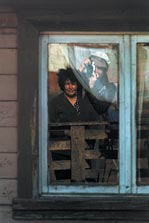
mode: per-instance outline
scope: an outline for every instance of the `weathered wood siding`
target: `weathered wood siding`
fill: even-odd
[[[13,222],[11,215],[11,207],[12,199],[16,196],[17,192],[17,20],[16,15],[11,8],[1,7],[0,10],[0,222],[6,223]]]
[[[1,7],[0,10],[0,222],[6,223],[10,222],[14,222],[12,218],[11,208],[12,198],[16,197],[17,191],[17,20],[15,12],[11,8]]]

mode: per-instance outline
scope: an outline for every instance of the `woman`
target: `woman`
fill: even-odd
[[[49,109],[49,118],[50,122],[69,122],[92,121],[96,121],[99,117],[99,116],[93,108],[91,104],[89,102],[87,98],[83,99],[82,100],[80,86],[71,68],[66,68],[68,69],[60,69],[58,73],[58,82],[60,87],[62,91],[62,93],[54,98],[53,99],[50,104]],[[52,151],[52,159],[55,160],[66,160],[66,159],[70,160],[71,158],[71,150],[65,150],[63,151]],[[65,132],[63,127],[59,126],[58,125],[58,129],[54,128],[55,129],[59,131],[50,132],[50,137],[53,138],[66,140],[70,137],[69,133]],[[56,177],[56,179],[70,179],[71,177],[71,171],[72,170],[69,169],[65,170],[57,170],[55,171]],[[93,147],[94,143],[90,139],[90,142],[88,142],[89,147]]]
[[[99,119],[99,116],[88,101],[87,97],[83,100],[79,93],[80,88],[79,84],[71,68],[66,68],[68,69],[60,69],[58,73],[58,82],[60,87],[63,92],[52,100],[49,107],[49,118],[51,122],[69,122],[88,121],[94,121]]]

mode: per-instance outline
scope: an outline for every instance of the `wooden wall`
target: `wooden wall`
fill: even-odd
[[[17,111],[18,107],[17,96],[17,54],[18,50],[17,39],[17,17],[15,12],[12,8],[6,7],[0,7],[0,223],[23,223],[28,222],[32,223],[37,222],[35,221],[18,221],[13,220],[12,215],[12,208],[11,210],[12,199],[17,196],[17,160],[18,156],[17,149]],[[59,223],[62,221],[37,221],[41,223],[48,222],[54,222]],[[99,221],[102,223],[110,222],[111,223],[117,221]],[[77,222],[75,221],[67,221],[67,223]],[[76,221],[79,223],[83,223],[86,221]],[[93,220],[88,223],[94,222]]]
[[[13,222],[11,219],[11,206],[12,198],[16,197],[17,191],[17,19],[15,14],[11,8],[7,8],[1,7],[0,10],[0,222],[6,223],[7,222]]]

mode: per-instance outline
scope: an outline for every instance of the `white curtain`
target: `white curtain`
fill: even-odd
[[[114,60],[115,58],[115,64],[112,64],[114,68],[118,66],[116,51],[111,49],[107,47],[103,48],[81,47],[83,46],[72,45],[74,46],[69,46],[68,50],[69,52],[69,62],[74,71],[75,74],[77,78],[85,90],[90,93],[97,99],[101,101],[109,102],[111,103],[116,101],[117,99],[117,87],[116,89],[117,81],[117,70],[116,73],[112,75],[115,76],[115,84],[113,80],[110,80],[108,72],[110,66],[112,61],[110,61],[110,57]],[[96,68],[97,64],[100,68],[103,68],[103,74],[99,77],[96,73]]]

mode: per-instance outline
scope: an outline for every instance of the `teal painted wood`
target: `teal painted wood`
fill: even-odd
[[[124,43],[125,43],[124,39],[122,39],[123,43],[121,47],[120,48],[120,53],[119,51],[120,57],[120,62],[119,60],[120,65],[120,69],[119,76],[120,74],[119,80],[120,78],[119,89],[120,94],[119,97],[120,117],[119,118],[120,121],[119,126],[119,139],[120,137],[119,144],[120,148],[119,153],[119,158],[120,176],[120,193],[125,193],[126,185],[126,179],[125,171],[126,167],[125,156],[126,158],[125,149],[125,114],[124,110],[125,112],[125,58],[126,60],[125,53],[125,47]]]
[[[95,35],[91,34],[83,35],[72,35],[74,34],[68,35],[50,35],[49,33],[49,43],[120,43],[121,35],[103,35],[105,34],[101,35],[97,34]]]
[[[48,193],[50,194],[54,194],[61,195],[66,194],[72,196],[74,194],[81,194],[85,195],[85,194],[89,195],[93,195],[110,194],[117,194],[119,190],[119,186],[107,186],[95,185],[97,186],[89,185],[85,185],[69,186],[58,185],[54,186],[51,185],[47,188],[49,188]]]
[[[131,56],[132,54],[131,63],[131,88],[132,102],[131,104],[132,108],[131,112],[132,128],[131,135],[132,133],[132,145],[131,143],[132,151],[132,164],[131,168],[132,176],[132,193],[136,193],[137,192],[136,183],[136,155],[137,157],[136,150],[136,122],[135,118],[136,108],[136,75],[137,69],[136,64],[137,66],[136,61],[137,56],[136,53],[136,36],[132,36],[131,41]]]
[[[48,90],[47,84],[48,86],[48,50],[47,46],[48,42],[48,37],[46,36],[42,36],[40,37],[39,46],[39,53],[40,51],[39,58],[39,106],[39,180],[39,185],[40,193],[42,192],[46,193],[47,191],[47,187],[48,181],[47,183],[48,175],[47,177],[48,171],[48,165],[47,161],[48,153],[47,155],[48,147],[48,95],[47,88]]]
[[[125,175],[124,180],[125,178],[125,182],[124,184],[125,186],[124,193],[130,193],[131,191],[131,137],[132,139],[131,132],[131,102],[130,83],[130,79],[131,75],[130,70],[130,37],[127,35],[125,35],[124,38],[124,44],[125,48],[124,55],[124,71],[125,69],[124,76],[124,84],[125,85],[121,84],[121,88],[125,87],[124,92],[124,108],[123,112],[124,112],[123,116],[125,121],[124,126],[120,126],[123,128],[124,128],[124,136],[123,134],[124,140],[124,148],[123,146],[124,154],[125,154],[123,158],[124,158],[125,165],[122,169]]]
[[[139,194],[149,194],[149,186],[145,185],[146,186],[136,186],[136,193]]]
[[[133,193],[142,194],[148,194],[149,192],[149,185],[141,186],[139,186],[135,183],[137,182],[136,177],[136,173],[137,169],[136,162],[137,155],[136,151],[137,149],[136,136],[136,129],[137,129],[135,117],[136,109],[137,94],[136,96],[137,90],[136,82],[137,78],[137,43],[148,43],[149,41],[149,36],[147,35],[134,35],[136,36],[132,36],[132,41],[131,45],[132,55],[132,92],[132,129],[133,140],[132,145],[132,189]]]

